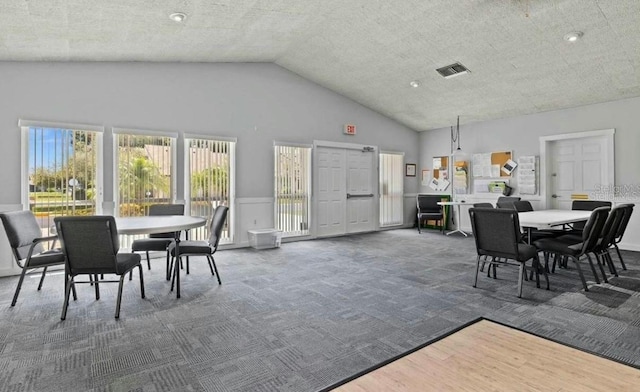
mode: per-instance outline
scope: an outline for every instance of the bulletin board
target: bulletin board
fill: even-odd
[[[511,175],[501,170],[506,163],[512,159],[512,151],[498,151],[487,153],[473,154],[472,165],[472,169],[473,177],[483,177],[488,178],[511,177]]]

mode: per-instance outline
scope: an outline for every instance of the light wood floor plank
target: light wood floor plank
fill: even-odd
[[[638,391],[640,387],[640,370],[489,321],[482,320],[430,345],[336,388],[339,392],[414,391],[546,391]]]

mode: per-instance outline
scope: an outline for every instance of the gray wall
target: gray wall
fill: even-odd
[[[460,130],[462,149],[468,154],[507,150],[512,150],[516,158],[523,155],[540,155],[539,140],[541,136],[615,128],[615,173],[616,185],[640,185],[640,113],[640,98],[629,99],[585,106],[569,109],[471,124],[462,115]],[[446,155],[450,154],[450,129],[446,128],[420,133],[420,165],[424,168],[430,168],[432,156]],[[421,192],[428,192],[429,188],[420,186]]]
[[[376,145],[382,150],[405,151],[407,162],[416,162],[418,155],[418,133],[331,91],[317,85],[273,64],[250,63],[244,64],[112,63],[30,63],[0,62],[0,132],[3,141],[0,145],[3,167],[0,173],[0,205],[20,204],[20,134],[17,124],[19,119],[99,125],[132,128],[237,137],[237,177],[236,196],[240,198],[273,197],[273,165],[272,146],[274,140],[307,143],[318,140]],[[111,132],[105,132],[105,202],[113,201],[113,193],[109,184],[113,182]],[[342,128],[345,123],[356,123],[358,132],[355,136],[342,135]],[[416,178],[406,178],[405,193],[416,193],[418,185]],[[178,145],[178,171],[182,171],[182,146]],[[178,182],[178,200],[183,198],[183,184]]]

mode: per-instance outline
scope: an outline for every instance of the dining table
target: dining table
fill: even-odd
[[[125,235],[131,235],[150,234],[172,232],[176,233],[175,238],[175,254],[179,254],[180,236],[180,232],[191,229],[203,226],[207,223],[207,218],[199,217],[176,215],[169,216],[153,216],[131,217],[116,217],[116,225],[118,230],[118,234]],[[180,269],[177,262],[174,268],[174,276],[176,284],[176,297],[180,299]]]
[[[469,234],[461,229],[461,206],[467,204],[465,201],[441,201],[436,203],[437,205],[444,206],[456,206],[456,212],[455,219],[457,219],[456,229],[453,230],[446,233],[446,235],[450,235],[456,233],[462,233],[466,238]]]
[[[529,243],[531,243],[531,230],[553,230],[568,224],[579,222],[587,221],[593,211],[575,210],[551,209],[542,210],[519,212],[518,215],[520,226],[525,232]]]

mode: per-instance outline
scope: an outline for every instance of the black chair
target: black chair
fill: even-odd
[[[422,220],[434,220],[440,223],[442,233],[444,234],[445,226],[445,216],[444,207],[437,204],[443,198],[439,195],[433,195],[419,194],[417,197],[417,208],[418,230],[419,234],[421,231],[421,224]]]
[[[172,242],[169,247],[169,251],[171,258],[170,269],[173,270],[173,275],[171,289],[173,290],[176,275],[179,273],[178,268],[180,261],[183,256],[206,256],[212,275],[216,276],[219,284],[221,284],[220,278],[213,255],[217,250],[228,211],[228,207],[220,205],[216,208],[210,223],[209,232],[209,237],[207,241],[179,241],[178,254],[176,254],[176,243]],[[189,269],[189,261],[187,258],[187,272]],[[174,259],[178,260],[174,264]]]
[[[119,282],[115,319],[119,318],[121,303],[124,276],[136,267],[139,267],[141,297],[145,298],[143,274],[140,255],[135,253],[119,253],[119,239],[115,219],[111,216],[71,216],[54,218],[63,251],[66,257],[66,269],[68,274],[61,320],[65,320],[69,301],[69,293],[76,283],[89,283],[94,285],[97,301],[100,297],[99,285],[103,283]],[[120,276],[119,280],[97,280],[98,274],[114,274]],[[75,277],[79,275],[95,276],[94,282],[76,282]]]
[[[168,246],[176,237],[179,233],[168,232],[170,233],[160,233],[150,234],[148,238],[134,240],[131,246],[132,252],[138,252],[142,251],[146,252],[146,256],[148,268],[150,270],[150,264],[149,251],[162,251],[166,252],[166,279],[169,280],[169,254],[167,250]],[[184,204],[155,204],[150,206],[149,211],[149,216],[159,216],[180,215],[184,215]]]
[[[633,205],[623,204],[612,209],[604,225],[599,239],[592,252],[594,254],[603,274],[603,281],[608,282],[606,275],[602,267],[602,264],[606,263],[610,271],[614,276],[618,276],[616,269],[608,249],[614,245],[616,236],[620,226],[622,224],[628,208],[633,208]]]
[[[35,217],[31,211],[15,211],[2,213],[0,215],[12,252],[17,264],[22,270],[14,295],[11,306],[15,306],[27,271],[39,268],[43,268],[42,274],[40,280],[37,290],[41,290],[48,267],[59,265],[64,265],[65,261],[64,255],[60,249],[45,250],[43,244],[48,242],[53,247],[58,237],[54,236],[42,237],[42,232]]]
[[[513,203],[521,200],[521,198],[519,197],[506,196],[502,196],[497,199],[496,204],[496,208],[506,208],[513,209]]]
[[[612,203],[608,201],[586,200],[573,200],[571,210],[592,211],[601,207],[607,207],[611,208]],[[580,234],[584,227],[587,222],[578,222],[571,224],[572,234]]]
[[[478,255],[477,257],[475,278],[473,287],[477,287],[477,280],[480,267],[481,257],[486,256],[491,257],[490,265],[519,265],[518,297],[522,297],[522,283],[525,278],[526,261],[533,260],[531,267],[536,274],[536,286],[539,287],[539,271],[542,270],[549,290],[549,283],[546,271],[540,268],[537,250],[534,246],[522,243],[517,210],[508,209],[471,208],[469,212]]]
[[[474,203],[473,206],[475,208],[494,208],[492,204],[487,202],[480,202],[478,203]]]
[[[624,271],[627,269],[619,249],[617,244],[621,242],[622,238],[630,220],[635,204],[625,204],[625,213],[620,224],[617,229],[613,243],[613,245],[616,251],[622,267]]]
[[[554,254],[564,258],[569,258],[574,261],[585,291],[588,291],[588,287],[578,259],[586,255],[596,282],[597,284],[601,283],[599,279],[589,253],[594,251],[610,211],[610,207],[599,207],[592,211],[589,219],[585,225],[580,238],[581,242],[576,243],[573,235],[565,235],[555,238],[546,238],[535,241],[534,245],[545,254],[545,269],[548,269],[549,254]]]

